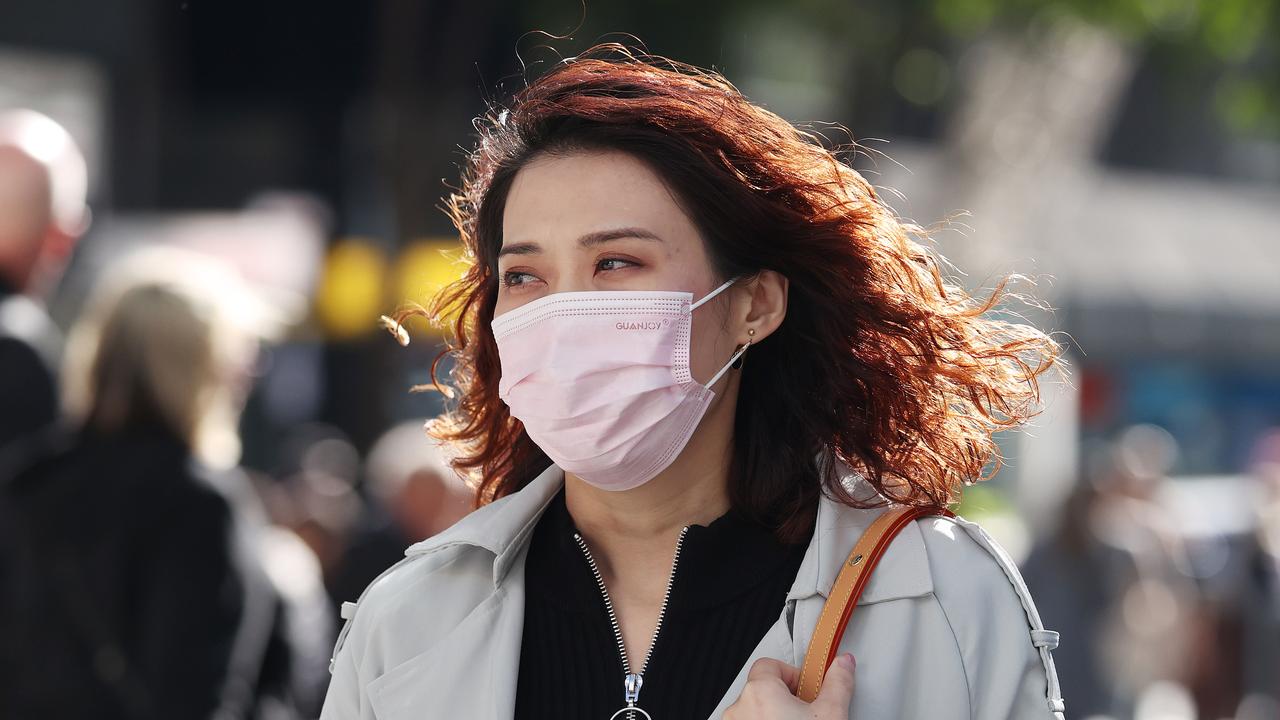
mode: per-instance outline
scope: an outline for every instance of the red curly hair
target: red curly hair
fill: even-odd
[[[647,163],[662,177],[701,232],[716,271],[722,278],[770,269],[789,278],[788,312],[778,331],[757,346],[742,370],[729,486],[732,505],[792,541],[807,531],[820,492],[852,506],[864,507],[820,457],[826,449],[858,471],[891,501],[941,507],[958,501],[962,485],[989,477],[1000,467],[993,432],[1020,424],[1038,411],[1038,377],[1059,363],[1060,347],[1039,329],[989,316],[1004,294],[1004,282],[983,302],[943,278],[938,259],[920,240],[925,230],[896,216],[868,182],[815,137],[751,102],[719,74],[605,45],[559,63],[516,94],[509,108],[493,108],[476,122],[480,139],[464,165],[461,186],[446,202],[470,262],[463,276],[436,296],[429,306],[403,310],[450,326],[450,343],[432,365],[432,383],[453,401],[428,432],[454,448],[453,467],[471,478],[480,505],[519,490],[551,463],[496,394],[501,365],[490,327],[498,292],[497,261],[505,199],[515,174],[537,154],[596,149],[622,150]],[[453,356],[452,388],[443,387],[436,372],[445,356]]]

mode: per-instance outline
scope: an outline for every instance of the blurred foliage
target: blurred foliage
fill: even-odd
[[[996,516],[1016,515],[1016,509],[1005,493],[1001,489],[984,482],[965,486],[961,501],[950,506],[951,510],[962,517],[976,521],[981,518]]]
[[[935,105],[945,100],[949,57],[980,36],[993,30],[1034,37],[1057,17],[1071,16],[1111,30],[1123,41],[1140,47],[1165,76],[1187,86],[1196,103],[1207,103],[1231,133],[1280,139],[1280,0],[882,0],[851,2],[844,0],[796,0],[783,4],[767,0],[705,0],[695,3],[666,0],[637,3],[576,2],[572,0],[529,0],[521,4],[522,26],[569,38],[552,39],[537,32],[525,36],[518,47],[524,59],[548,59],[538,46],[548,44],[566,56],[602,40],[627,41],[627,35],[609,34],[622,27],[647,44],[649,51],[724,70],[724,63],[795,66],[787,56],[837,66],[820,72],[836,79],[836,93],[853,93],[863,108],[851,108],[865,124],[870,105],[890,95],[920,107]],[[790,52],[772,51],[770,33],[790,34]],[[795,69],[774,68],[780,82],[804,82]],[[1214,86],[1202,86],[1207,77]]]
[[[1067,14],[1111,30],[1126,41],[1143,45],[1152,57],[1179,75],[1205,71],[1217,76],[1212,95],[1213,108],[1232,132],[1280,139],[1280,0],[1057,0],[1053,2],[1026,0],[930,0],[933,16],[953,36],[966,39],[995,26],[1032,29],[1057,15]]]

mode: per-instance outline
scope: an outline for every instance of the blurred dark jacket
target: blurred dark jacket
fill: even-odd
[[[1196,673],[1192,687],[1203,717],[1225,717],[1234,715],[1242,700],[1249,696],[1266,699],[1268,707],[1280,714],[1280,560],[1265,549],[1257,529],[1197,538],[1192,547],[1195,573],[1204,596],[1201,621],[1207,624],[1209,642],[1198,648]]]
[[[364,501],[357,521],[344,547],[340,561],[325,583],[332,606],[339,609],[344,601],[359,597],[363,590],[384,571],[404,558],[406,548],[417,540],[409,538],[393,520],[389,513],[377,501]],[[343,621],[335,614],[335,633]]]
[[[157,426],[103,436],[88,432],[50,431],[0,452],[0,525],[13,531],[0,563],[9,577],[0,578],[0,704],[6,718],[290,718],[298,715],[289,687],[291,657],[282,622],[283,604],[254,555],[253,542],[226,488],[232,474],[211,472],[194,462],[183,443]]]
[[[18,293],[0,278],[0,448],[19,437],[54,422],[58,410],[55,377],[55,370],[61,339],[56,327],[37,303]]]

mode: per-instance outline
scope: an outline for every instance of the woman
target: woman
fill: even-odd
[[[1048,651],[1054,634],[1042,629],[1015,567],[978,527],[959,518],[918,520],[897,537],[863,595],[839,650],[859,657],[855,690],[851,656],[835,662],[812,708],[792,696],[797,670],[832,580],[858,536],[889,503],[938,506],[950,503],[993,455],[992,431],[1017,424],[1031,413],[1037,377],[1054,365],[1058,348],[1039,330],[983,317],[996,298],[980,304],[940,278],[937,263],[862,177],[809,137],[746,99],[718,75],[643,59],[609,46],[556,66],[517,95],[511,108],[489,115],[449,208],[472,260],[463,277],[436,300],[433,315],[453,313],[456,407],[430,425],[430,433],[458,449],[452,464],[476,479],[480,508],[446,532],[415,545],[343,613],[349,619],[336,651],[323,718],[893,718],[1048,717],[1062,709]]]
[[[109,268],[70,334],[64,367],[65,397],[74,428],[56,428],[0,458],[0,524],[14,529],[16,541],[0,561],[11,574],[0,588],[4,643],[0,655],[0,705],[14,718],[294,718],[314,710],[320,687],[306,685],[308,666],[295,641],[291,597],[281,597],[273,559],[291,550],[251,521],[252,488],[234,466],[239,456],[237,425],[264,316],[246,314],[248,291],[231,272],[203,258],[176,251],[147,250]],[[294,564],[291,571],[296,578],[309,568]]]

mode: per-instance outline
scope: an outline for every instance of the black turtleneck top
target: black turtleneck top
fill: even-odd
[[[808,537],[795,545],[784,545],[769,531],[732,510],[705,526],[692,524],[683,542],[664,619],[645,671],[638,704],[656,720],[709,717],[767,630],[781,617],[785,601],[808,545]],[[516,719],[605,720],[625,706],[622,661],[601,592],[584,554],[574,538],[575,527],[566,507],[563,487],[536,524],[526,560],[526,602],[515,711]],[[630,657],[633,673],[644,660]]]

